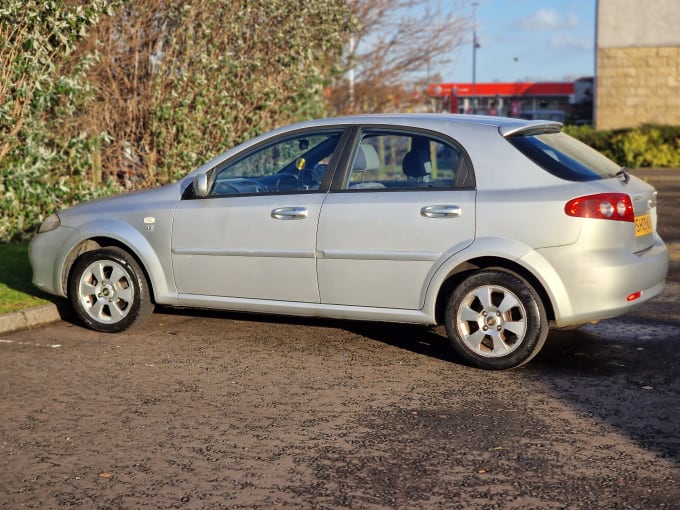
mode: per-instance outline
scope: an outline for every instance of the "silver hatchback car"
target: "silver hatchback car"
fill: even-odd
[[[541,350],[551,328],[565,328],[617,316],[655,296],[663,289],[668,268],[668,250],[656,232],[656,190],[592,149],[561,132],[561,123],[493,117],[427,114],[354,116],[305,122],[272,131],[224,153],[175,183],[156,189],[90,202],[47,217],[29,248],[36,286],[49,293],[69,298],[81,322],[97,331],[122,331],[149,316],[155,304],[292,315],[444,325],[452,347],[463,362],[486,369],[505,369],[525,364]]]

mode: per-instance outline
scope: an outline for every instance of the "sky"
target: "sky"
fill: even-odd
[[[488,82],[545,81],[569,81],[585,76],[593,76],[595,67],[595,32],[596,0],[477,0],[476,16],[477,38],[480,46],[476,53],[476,79],[477,83]],[[471,32],[463,46],[452,52],[448,62],[437,68],[444,82],[463,82],[468,83],[472,81],[472,35]],[[472,19],[473,13],[472,0],[465,2],[461,16]]]

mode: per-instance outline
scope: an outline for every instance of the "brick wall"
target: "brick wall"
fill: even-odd
[[[680,125],[680,23],[680,0],[597,0],[597,56],[595,122],[597,128],[610,129],[638,126],[645,123]]]
[[[633,127],[646,123],[680,125],[680,47],[629,47],[627,48],[600,48],[598,52],[598,70],[596,100],[596,126],[600,129],[613,129],[625,127]]]

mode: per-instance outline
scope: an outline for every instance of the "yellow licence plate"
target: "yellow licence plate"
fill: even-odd
[[[635,217],[635,233],[636,237],[644,236],[653,232],[652,219],[650,214],[646,214],[644,215]]]

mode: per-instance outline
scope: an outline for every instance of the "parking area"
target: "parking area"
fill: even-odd
[[[66,322],[0,336],[0,502],[3,507],[164,508],[571,508],[676,508],[680,497],[680,273],[676,257],[666,292],[627,317],[551,335],[542,353],[524,368],[503,372],[480,371],[462,365],[455,359],[441,330],[413,326],[162,310],[141,327],[116,336],[97,333]],[[660,233],[675,247],[680,239],[680,181],[666,181],[650,172],[649,178],[660,191]]]

